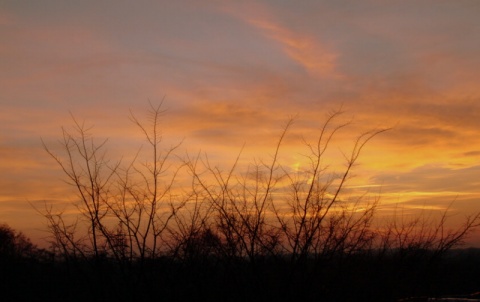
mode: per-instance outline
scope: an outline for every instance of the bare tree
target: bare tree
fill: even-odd
[[[160,250],[159,241],[169,222],[186,202],[175,200],[172,190],[179,168],[171,165],[170,161],[179,144],[172,146],[164,151],[160,149],[162,138],[160,127],[160,120],[164,111],[161,103],[157,107],[150,104],[149,123],[147,127],[131,113],[131,120],[143,133],[151,153],[150,160],[139,163],[139,151],[132,161],[124,168],[120,160],[113,163],[108,159],[105,148],[107,139],[97,143],[93,138],[90,129],[72,117],[74,124],[73,132],[62,128],[62,138],[59,143],[64,154],[58,155],[44,143],[44,148],[62,169],[67,178],[67,183],[76,189],[79,200],[77,207],[88,223],[87,234],[94,257],[98,259],[102,254],[111,255],[120,260],[126,257],[131,261],[138,255],[142,260],[148,257],[155,257]],[[74,238],[79,230],[77,221],[71,224],[66,223],[61,211],[54,213],[51,207],[42,212],[47,219],[49,226],[57,245],[67,254],[80,253],[87,257],[89,256],[88,245]]]
[[[67,177],[66,182],[75,188],[80,202],[77,206],[79,210],[87,220],[89,224],[89,236],[95,258],[98,259],[102,250],[101,236],[107,240],[107,244],[111,247],[112,244],[108,235],[109,231],[105,223],[105,219],[109,212],[107,205],[107,201],[111,198],[112,194],[111,190],[115,179],[116,170],[118,169],[120,162],[112,163],[107,159],[104,147],[107,141],[106,139],[98,143],[94,140],[90,132],[91,128],[87,128],[84,123],[80,123],[72,116],[74,123],[74,128],[71,133],[62,127],[62,138],[59,142],[64,152],[63,156],[57,155],[43,142],[44,148],[47,152],[56,162],[61,168]],[[60,231],[56,232],[57,236],[63,233],[64,236],[70,233],[60,216],[56,214],[57,220],[53,219],[51,212],[47,211],[47,217],[52,229],[63,229]],[[61,239],[68,241],[68,237]]]
[[[160,126],[161,117],[165,111],[161,103],[156,106],[150,104],[149,117],[148,115],[149,124],[145,125],[131,112],[131,120],[141,131],[148,145],[148,149],[151,153],[146,161],[138,163],[138,154],[126,168],[115,170],[118,179],[117,186],[118,194],[107,204],[114,217],[124,229],[125,235],[129,248],[129,258],[133,259],[137,254],[143,262],[146,257],[155,258],[160,250],[159,244],[162,236],[171,220],[184,205],[185,201],[173,191],[177,175],[181,167],[173,167],[171,162],[174,153],[181,144],[177,144],[164,150],[161,149],[162,137]]]
[[[248,259],[253,266],[260,257],[288,257],[292,264],[307,259],[321,259],[373,249],[385,251],[395,249],[432,249],[441,253],[459,244],[471,230],[478,225],[480,213],[465,218],[464,225],[453,231],[446,229],[447,212],[437,221],[419,217],[410,221],[397,217],[385,226],[373,227],[379,198],[369,199],[361,194],[350,194],[346,189],[353,170],[365,146],[375,137],[389,129],[376,129],[362,133],[355,139],[349,152],[344,154],[344,165],[341,171],[332,171],[327,153],[336,135],[351,124],[341,120],[342,110],[331,112],[320,127],[318,137],[311,143],[305,141],[307,169],[293,172],[282,164],[280,154],[284,140],[294,121],[289,119],[283,128],[269,160],[256,160],[241,172],[240,161],[243,147],[229,169],[224,170],[209,161],[208,155],[185,156],[182,160],[175,155],[181,143],[164,148],[160,123],[165,110],[162,103],[156,106],[150,104],[147,122],[143,122],[131,112],[131,120],[144,136],[147,149],[140,148],[129,163],[107,159],[105,148],[106,140],[98,142],[91,135],[91,129],[74,119],[73,132],[63,128],[60,143],[63,155],[58,155],[44,143],[45,149],[67,176],[67,183],[76,189],[79,201],[77,205],[84,218],[67,223],[64,215],[47,206],[42,212],[48,221],[55,247],[70,257],[112,256],[119,261],[154,258],[163,252],[179,259],[191,259],[204,255],[213,255],[230,259]],[[185,186],[185,176],[190,177],[190,186]],[[88,230],[84,236],[78,234],[84,229]]]
[[[374,130],[364,133],[357,138],[349,155],[344,155],[346,163],[343,173],[337,174],[333,173],[327,174],[329,165],[325,161],[325,155],[335,134],[349,124],[348,122],[335,125],[335,121],[343,112],[335,111],[328,116],[320,131],[319,136],[315,144],[306,143],[309,153],[306,157],[310,164],[309,168],[301,174],[286,173],[290,183],[290,194],[286,202],[288,206],[281,211],[278,203],[274,204],[274,212],[279,225],[279,229],[287,242],[285,247],[293,262],[311,256],[318,256],[328,252],[345,251],[347,244],[352,251],[368,243],[372,235],[369,229],[376,203],[366,205],[360,215],[355,214],[358,207],[346,208],[346,201],[342,199],[341,194],[354,166],[367,142],[377,135],[386,131],[387,129]],[[361,196],[356,202],[358,204],[361,200]]]
[[[85,236],[81,237],[79,236],[77,228],[78,224],[78,219],[72,222],[66,222],[62,211],[54,212],[53,207],[46,204],[43,212],[38,209],[35,210],[47,219],[48,227],[50,235],[50,246],[54,254],[64,258],[67,263],[71,260],[79,260],[77,259],[87,260],[89,255],[87,253],[88,247],[85,243],[86,239]]]
[[[450,226],[448,222],[449,214],[455,201],[454,201],[439,214],[437,217],[434,212],[423,210],[417,214],[407,215],[403,214],[403,209],[396,208],[393,217],[382,225],[377,227],[378,236],[376,246],[383,253],[387,253],[398,252],[400,257],[408,257],[413,255],[429,253],[433,257],[438,257],[442,255],[447,251],[463,244],[465,239],[474,229],[480,225],[480,212],[474,213],[465,217],[462,223],[456,227]]]
[[[283,129],[275,148],[274,153],[270,162],[256,162],[248,167],[246,172],[241,176],[236,173],[241,152],[230,169],[224,173],[219,167],[211,165],[206,155],[202,161],[203,172],[198,168],[198,158],[194,161],[190,161],[189,167],[194,180],[195,194],[210,204],[215,222],[216,228],[224,241],[223,250],[224,256],[231,257],[247,257],[253,265],[257,256],[272,252],[278,243],[275,228],[267,223],[273,199],[273,193],[277,183],[285,176],[278,162],[280,148],[285,136],[293,121],[289,120]]]
[[[145,274],[146,260],[153,260],[152,270],[161,266],[175,270],[175,274],[162,273],[152,281],[183,290],[183,283],[174,278],[200,277],[203,285],[231,277],[243,287],[256,290],[270,285],[281,297],[285,291],[290,297],[305,292],[304,299],[326,293],[332,284],[332,292],[347,288],[368,274],[371,265],[384,258],[389,264],[399,256],[408,260],[413,255],[427,261],[426,269],[433,267],[428,261],[461,244],[468,234],[480,224],[480,212],[467,216],[457,228],[449,228],[450,206],[438,217],[424,213],[411,218],[396,212],[391,220],[383,221],[376,215],[380,200],[348,186],[353,171],[366,145],[388,129],[373,129],[357,136],[348,152],[343,153],[343,166],[336,168],[328,156],[336,137],[352,123],[343,121],[341,110],[331,112],[320,126],[317,136],[312,142],[304,141],[306,168],[294,170],[282,162],[284,145],[294,121],[289,119],[282,129],[268,159],[256,159],[246,166],[241,159],[243,147],[230,166],[223,168],[210,161],[207,154],[177,156],[180,143],[165,147],[161,129],[161,121],[165,111],[162,103],[149,107],[147,120],[139,119],[131,112],[130,119],[143,135],[145,146],[139,148],[130,161],[109,159],[106,152],[106,140],[96,141],[90,129],[73,118],[73,130],[62,129],[59,154],[44,143],[45,150],[65,173],[67,183],[77,192],[76,206],[80,214],[72,222],[65,213],[47,204],[39,212],[47,219],[53,249],[66,260],[115,259],[113,270],[126,272],[124,281],[145,280],[155,275]],[[377,275],[392,272],[393,285],[405,272],[395,263]],[[351,260],[359,260],[356,271],[350,271]],[[351,276],[346,286],[334,283]],[[150,290],[154,288],[141,284],[137,288]],[[326,289],[312,286],[320,282]],[[153,297],[158,293],[155,287]]]

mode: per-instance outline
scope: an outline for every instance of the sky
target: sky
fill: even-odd
[[[36,239],[41,238],[47,224],[33,207],[73,201],[60,169],[44,150],[42,139],[54,152],[63,127],[72,126],[72,117],[93,126],[92,133],[100,139],[107,138],[110,157],[133,155],[141,144],[141,133],[129,119],[130,112],[143,119],[150,104],[163,103],[162,131],[166,146],[182,141],[182,154],[204,152],[219,166],[230,166],[244,145],[242,156],[247,161],[271,156],[285,121],[296,119],[281,150],[286,164],[299,169],[304,166],[302,137],[308,141],[316,136],[329,111],[341,109],[350,125],[336,137],[331,160],[335,163],[349,149],[357,136],[371,129],[392,128],[368,143],[355,169],[356,176],[351,185],[367,188],[371,194],[380,197],[380,214],[401,208],[403,213],[425,209],[440,213],[450,205],[449,214],[454,222],[480,210],[480,18],[480,2],[476,0],[328,1],[316,0],[289,1],[285,0],[241,1],[199,0],[164,1],[62,0],[2,0],[0,8],[0,220]],[[480,234],[477,230],[470,239],[471,244],[480,245]]]

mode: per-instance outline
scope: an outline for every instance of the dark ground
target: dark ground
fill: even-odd
[[[48,253],[41,256],[18,257],[10,255],[0,255],[0,301],[227,301],[400,301],[425,301],[426,297],[443,297],[451,295],[467,295],[480,291],[480,249],[455,249],[439,257],[424,251],[413,254],[403,254],[399,251],[392,251],[384,256],[373,252],[330,259],[309,259],[292,264],[287,257],[280,259],[259,259],[255,264],[242,259],[219,259],[215,257],[205,257],[183,261],[176,261],[166,257],[139,263],[120,263],[109,260],[66,261],[49,257]],[[417,300],[407,300],[408,297],[417,297]]]

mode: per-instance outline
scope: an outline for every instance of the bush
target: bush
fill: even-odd
[[[64,129],[61,144],[63,154],[58,155],[45,145],[45,149],[65,173],[68,182],[78,194],[79,217],[74,221],[66,221],[64,215],[47,205],[42,213],[48,221],[53,250],[65,260],[62,265],[88,276],[82,283],[93,293],[105,296],[154,297],[161,293],[166,300],[185,300],[202,297],[221,301],[226,295],[231,301],[276,299],[281,300],[391,301],[404,295],[435,294],[446,289],[428,283],[434,279],[443,284],[437,273],[442,269],[441,262],[447,252],[461,244],[464,238],[480,223],[480,212],[465,218],[464,224],[455,230],[446,230],[447,211],[437,220],[421,216],[410,221],[396,218],[379,227],[374,223],[379,200],[370,201],[346,191],[346,184],[367,142],[389,129],[376,129],[360,134],[353,142],[350,152],[344,154],[345,164],[342,171],[329,171],[327,153],[336,134],[350,124],[340,121],[341,111],[332,112],[320,127],[315,141],[305,143],[305,158],[310,165],[303,171],[292,171],[281,163],[282,144],[293,122],[289,121],[281,132],[270,161],[258,160],[239,172],[239,155],[231,167],[225,171],[211,163],[206,155],[180,157],[175,154],[179,144],[161,149],[160,121],[163,111],[161,105],[149,108],[149,124],[145,125],[132,115],[132,120],[144,136],[150,151],[150,161],[140,161],[136,155],[130,164],[109,159],[105,150],[106,141],[96,142],[87,126],[74,120],[73,132]],[[109,293],[104,283],[115,290]],[[78,279],[78,273],[69,277]]]

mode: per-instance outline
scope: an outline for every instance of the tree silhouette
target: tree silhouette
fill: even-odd
[[[166,299],[188,300],[201,296],[218,300],[223,295],[238,296],[237,300],[296,298],[306,300],[324,299],[350,301],[362,296],[367,300],[378,301],[393,300],[404,295],[432,292],[437,293],[446,291],[445,280],[438,275],[450,262],[448,255],[480,224],[480,211],[467,216],[458,228],[448,227],[448,209],[438,217],[421,215],[411,219],[398,215],[388,221],[378,220],[377,209],[381,200],[348,191],[347,184],[365,146],[373,139],[390,129],[373,129],[356,136],[349,152],[343,153],[344,164],[340,171],[332,171],[327,155],[336,136],[350,126],[350,122],[343,122],[341,110],[331,112],[320,125],[314,141],[304,143],[302,152],[308,165],[301,171],[293,171],[282,160],[283,147],[294,122],[290,119],[282,128],[269,160],[257,159],[247,165],[240,164],[243,148],[229,168],[223,169],[209,160],[208,155],[177,154],[180,144],[165,147],[160,126],[164,111],[162,102],[156,106],[150,104],[146,123],[131,113],[131,120],[143,136],[147,148],[138,150],[129,162],[108,158],[106,140],[98,141],[94,139],[90,128],[74,119],[72,132],[62,128],[61,154],[54,153],[52,148],[44,144],[45,149],[63,171],[69,184],[77,191],[79,216],[74,221],[68,221],[63,213],[46,204],[41,212],[47,220],[54,250],[67,263],[76,263],[83,273],[99,282],[92,284],[92,291],[106,293],[98,286],[114,275],[119,284],[133,284],[129,287],[117,286],[118,292],[138,297],[139,292],[156,297],[153,284],[161,284]],[[17,239],[15,246],[28,246],[28,241]],[[426,284],[433,280],[439,285],[432,290]],[[97,265],[84,268],[83,263],[91,263],[92,258]],[[218,292],[208,292],[213,285],[220,288]],[[364,287],[370,288],[371,294],[364,293]],[[6,231],[8,239],[17,237]]]

